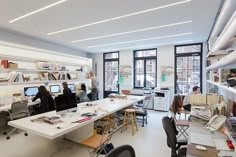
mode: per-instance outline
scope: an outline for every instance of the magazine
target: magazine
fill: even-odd
[[[54,116],[50,117],[42,116],[43,117],[39,117],[35,119],[30,120],[33,122],[41,123],[45,122],[43,123],[53,124],[51,125],[57,124],[62,122],[60,118],[61,117]]]

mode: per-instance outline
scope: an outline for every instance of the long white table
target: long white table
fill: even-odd
[[[86,106],[86,103],[84,103],[78,104],[77,111],[80,114],[88,112],[92,112],[96,111],[97,115],[97,116],[92,117],[92,119],[85,121],[81,123],[69,123],[65,127],[58,129],[56,126],[45,123],[39,123],[30,121],[34,119],[44,116],[50,117],[53,116],[58,116],[55,111],[50,112],[33,116],[17,120],[11,121],[8,123],[9,125],[26,131],[30,133],[36,134],[43,137],[50,139],[54,139],[63,135],[65,135],[84,127],[89,126],[88,128],[92,128],[90,127],[93,126],[93,122],[101,118],[120,110],[140,101],[141,101],[146,97],[142,96],[128,96],[127,99],[114,99],[114,101],[112,101],[108,98],[100,100],[93,102],[97,105],[91,106]],[[71,135],[67,136],[70,137],[74,137]],[[78,116],[78,119],[82,117]],[[80,132],[81,134],[81,129]]]
[[[206,135],[210,135],[213,139],[224,140],[226,141],[227,137],[226,139],[226,135],[225,135],[219,130],[214,132],[214,133],[207,129],[203,124],[196,122],[190,122],[189,135],[191,135],[191,133],[198,133]],[[194,155],[191,155],[187,150],[187,157],[198,157]],[[230,135],[228,135],[233,142],[233,143],[236,148],[236,144]],[[190,143],[191,139],[189,138],[188,142]],[[236,152],[236,150],[233,151]]]

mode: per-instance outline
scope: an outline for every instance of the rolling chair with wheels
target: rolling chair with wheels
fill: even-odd
[[[11,108],[11,110],[9,112],[9,117],[7,117],[11,120],[15,120],[20,119],[26,117],[30,116],[29,115],[28,106],[27,107],[28,101],[26,100],[22,101],[12,103]],[[3,133],[7,135],[6,139],[8,140],[10,139],[10,135],[16,131],[18,131],[17,127],[16,129],[15,127],[14,129],[7,133],[8,132],[5,132]],[[28,134],[29,133],[25,132],[25,136],[28,136]]]
[[[171,153],[171,157],[185,157],[186,155],[187,148],[181,148],[181,146],[186,145],[187,145],[187,140],[177,141],[177,137],[175,136],[179,133],[178,132],[176,128],[174,118],[170,118],[166,116],[167,117],[163,117],[162,121],[163,127],[166,133],[167,137],[167,142],[168,148],[169,146],[172,150]]]
[[[114,149],[105,156],[107,157],[135,157],[135,152],[132,146],[128,145],[123,145],[121,146],[120,146]]]

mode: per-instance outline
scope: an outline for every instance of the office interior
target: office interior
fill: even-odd
[[[189,157],[202,156],[236,156],[235,148],[236,100],[235,96],[236,90],[236,0],[148,0],[144,1],[130,0],[126,1],[104,0],[97,1],[65,0],[43,0],[39,1],[21,0],[0,0],[0,148],[1,156],[8,157],[46,157],[79,156],[83,157],[96,156],[118,157],[116,150],[126,152],[125,156],[130,157],[157,156],[170,157],[185,156]],[[33,100],[39,91],[39,86],[44,86],[53,100],[53,107],[40,108],[49,100],[43,97]],[[69,97],[64,95],[64,82],[66,82],[73,96]],[[186,102],[191,105],[191,112],[185,108]],[[199,88],[199,94],[193,91],[194,86]],[[86,99],[79,97],[84,90]],[[85,90],[81,89],[84,84]]]

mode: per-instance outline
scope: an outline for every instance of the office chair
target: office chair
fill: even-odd
[[[28,101],[26,100],[22,101],[20,101],[12,103],[11,108],[11,110],[9,110],[9,115],[8,119],[13,120],[21,119],[22,118],[27,117],[29,116],[28,105],[27,107]],[[10,135],[16,131],[19,131],[17,130],[19,129],[15,128],[8,133],[4,132],[4,135],[5,133],[7,137],[5,138],[8,140],[10,139]],[[25,136],[28,136],[28,134],[26,131]]]
[[[123,145],[121,146],[120,146],[114,149],[105,156],[107,157],[135,157],[135,152],[132,146],[128,145]]]
[[[107,123],[102,130],[102,134],[98,134],[97,132],[94,132],[94,134],[88,138],[79,143],[88,147],[88,151],[91,157],[95,157],[94,156],[98,157],[103,150],[106,154],[107,153],[105,148],[106,146],[109,142],[110,141],[115,128],[115,124],[114,121],[108,121]]]
[[[171,152],[171,157],[185,157],[186,155],[187,148],[180,148],[181,146],[186,145],[187,145],[187,141],[185,140],[181,141],[177,141],[177,137],[175,136],[179,133],[178,132],[176,128],[174,118],[170,118],[166,116],[164,117],[163,117],[162,121],[163,127],[166,133],[167,137],[167,143],[168,147],[170,147],[172,151]]]
[[[41,102],[39,108],[40,113],[43,113],[55,110],[55,103],[51,95],[45,95],[47,96],[43,96],[41,100]]]

